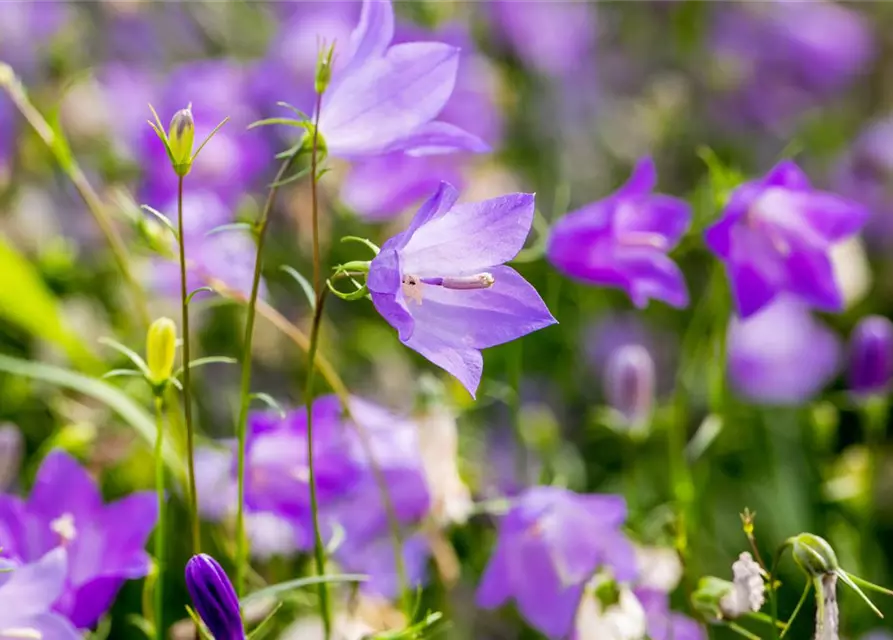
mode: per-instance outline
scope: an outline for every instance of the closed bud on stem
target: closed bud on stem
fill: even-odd
[[[199,554],[192,557],[187,563],[185,571],[186,585],[197,612],[215,640],[245,640],[245,632],[241,617],[238,598],[231,582],[217,561],[205,554]]]
[[[604,391],[608,404],[620,414],[629,427],[640,430],[646,427],[651,418],[655,397],[656,374],[654,361],[648,351],[642,345],[626,345],[614,350],[608,358],[604,379]]]
[[[151,381],[154,385],[160,385],[171,377],[175,361],[177,332],[176,325],[171,319],[163,317],[156,320],[150,325],[147,336],[146,349],[146,359]]]
[[[794,559],[810,576],[819,577],[831,573],[839,572],[840,568],[836,554],[831,546],[825,539],[810,533],[802,533],[789,540]]]
[[[334,44],[328,47],[324,45],[320,48],[317,61],[314,87],[317,94],[322,94],[326,91],[331,79],[334,48]]]
[[[181,177],[187,175],[191,168],[193,153],[193,147],[195,131],[195,125],[190,103],[188,107],[175,113],[170,123],[168,135],[168,141],[171,158],[176,173]]]
[[[870,316],[863,319],[854,330],[850,343],[849,364],[849,387],[855,393],[861,395],[882,394],[889,390],[890,383],[893,378],[893,323],[886,318],[878,316]]]
[[[709,620],[717,621],[724,618],[721,602],[735,592],[735,586],[732,582],[712,576],[706,576],[699,580],[697,588],[692,594],[692,606]]]

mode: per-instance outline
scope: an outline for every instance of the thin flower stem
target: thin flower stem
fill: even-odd
[[[154,402],[156,425],[156,439],[154,452],[156,472],[156,487],[158,502],[158,516],[154,543],[157,572],[154,595],[155,605],[154,623],[157,640],[165,640],[163,583],[166,561],[165,546],[166,506],[165,483],[165,468],[163,454],[164,429],[163,408],[163,401],[160,394],[156,394]]]
[[[243,351],[240,390],[240,409],[236,427],[238,443],[238,489],[236,524],[236,557],[235,588],[240,597],[244,595],[245,579],[248,563],[248,547],[244,524],[245,460],[247,441],[247,420],[251,399],[252,353],[253,336],[258,302],[260,279],[263,267],[262,255],[271,211],[282,179],[293,164],[297,156],[297,151],[282,163],[272,184],[256,227],[257,235],[257,247],[251,291],[247,304],[245,333],[243,341]],[[224,291],[222,283],[214,286],[215,290]]]
[[[183,351],[183,389],[184,411],[187,440],[187,453],[192,540],[193,554],[199,554],[201,545],[194,459],[194,425],[192,419],[191,376],[190,371],[190,337],[184,226],[183,197],[183,176],[178,176],[177,206],[178,212],[178,236],[181,284],[182,337]]]
[[[771,601],[771,613],[773,636],[774,640],[780,640],[778,628],[778,601],[776,585],[776,579],[779,565],[782,555],[789,545],[787,541],[777,549],[773,559],[768,582]]]
[[[792,614],[786,623],[785,628],[781,631],[780,638],[783,639],[789,630],[792,623],[800,611],[806,600],[813,585],[811,581],[807,581],[805,588]]]

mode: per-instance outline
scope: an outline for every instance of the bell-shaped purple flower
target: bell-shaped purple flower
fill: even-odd
[[[331,156],[351,158],[372,156],[398,151],[421,155],[462,150],[482,153],[488,148],[479,138],[454,125],[436,119],[447,103],[455,85],[459,62],[459,49],[445,44],[433,42],[417,42],[392,45],[394,37],[394,13],[390,0],[364,0],[359,23],[351,35],[343,66],[335,69],[319,115],[319,128]]]
[[[849,356],[849,389],[858,395],[868,395],[887,392],[893,379],[893,324],[888,318],[877,316],[869,316],[860,321],[855,329],[851,338]]]
[[[442,183],[439,189],[419,210],[406,230],[387,241],[371,264],[368,285],[376,309],[396,329],[402,342],[454,376],[474,395],[481,379],[483,361],[480,350],[508,342],[556,322],[533,287],[514,270],[503,264],[516,256],[523,246],[533,221],[535,197],[531,194],[512,194],[476,203],[455,204],[459,194],[450,184]]]
[[[661,194],[652,194],[656,184],[656,171],[652,159],[646,158],[638,162],[631,177],[619,190],[609,197],[586,206],[561,218],[553,227],[546,252],[548,260],[562,273],[586,283],[623,289],[637,307],[645,307],[650,299],[661,300],[675,307],[685,307],[688,303],[688,293],[681,270],[666,254],[675,247],[690,225],[691,209],[684,201]]]
[[[710,250],[726,263],[737,309],[743,319],[766,307],[779,293],[786,292],[815,308],[827,311],[841,311],[844,301],[829,256],[831,246],[857,233],[867,221],[868,213],[862,206],[834,194],[813,189],[807,177],[794,162],[788,160],[780,163],[761,179],[745,183],[734,190],[720,220],[706,230],[705,239]]]
[[[66,551],[58,547],[30,564],[19,564],[0,558],[0,638],[42,638],[46,640],[80,640],[83,636],[66,617],[53,612],[53,605],[63,593],[69,569]]]
[[[96,483],[74,459],[62,451],[53,451],[43,460],[27,502],[8,495],[0,495],[0,546],[4,554],[24,563],[35,562],[53,549],[65,547],[68,557],[68,573],[64,591],[54,605],[55,610],[65,615],[78,627],[91,627],[110,607],[118,591],[126,580],[142,578],[149,572],[150,560],[143,547],[157,520],[157,498],[154,492],[140,492],[106,505]]]
[[[637,429],[645,427],[650,419],[655,401],[656,374],[655,363],[647,349],[640,345],[625,345],[614,350],[609,357],[605,373],[605,396],[610,406],[622,416],[626,424],[632,428]]]
[[[231,582],[218,562],[207,554],[199,554],[192,557],[187,563],[185,571],[186,585],[197,612],[215,640],[244,640],[246,636],[241,618],[238,598]]]
[[[578,494],[559,487],[539,486],[527,490],[513,499],[511,511],[500,522],[496,548],[484,573],[476,595],[480,607],[495,608],[514,597],[519,611],[532,626],[553,640],[565,639],[572,632],[576,613],[586,583],[600,567],[608,567],[619,582],[633,580],[637,574],[635,550],[620,529],[626,517],[626,504],[621,496],[588,494]]]

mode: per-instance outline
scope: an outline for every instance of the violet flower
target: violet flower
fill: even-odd
[[[96,483],[78,463],[66,453],[56,450],[47,455],[40,467],[28,501],[7,495],[0,495],[0,546],[5,554],[22,562],[35,562],[48,552],[59,547],[65,547],[69,559],[67,580],[61,596],[55,603],[54,610],[65,615],[78,627],[91,627],[109,608],[125,580],[146,577],[151,562],[143,547],[157,520],[157,497],[153,491],[139,492],[105,505]]]
[[[734,190],[720,220],[706,230],[705,239],[710,250],[726,263],[737,309],[742,318],[747,318],[767,306],[779,293],[786,292],[819,310],[840,311],[843,307],[843,299],[829,256],[831,246],[857,233],[867,220],[867,211],[860,205],[831,193],[813,190],[806,175],[791,161],[782,161],[762,179],[744,183]]]
[[[745,397],[766,404],[799,405],[818,393],[837,374],[841,353],[839,341],[835,334],[812,316],[807,308],[795,299],[785,296],[777,300],[760,312],[746,319],[732,318],[728,333],[728,374],[733,387]]]
[[[392,600],[400,596],[400,583],[396,567],[393,541],[388,532],[373,540],[358,542],[356,538],[348,536],[335,552],[334,557],[344,572],[367,575],[369,579],[359,584],[360,591],[366,594],[383,597]],[[408,584],[412,589],[420,588],[426,581],[426,570],[431,551],[427,540],[422,533],[416,533],[401,540],[404,564]]]
[[[893,379],[893,324],[889,319],[879,316],[869,316],[860,321],[853,333],[850,344],[849,357],[849,386],[851,391],[860,395],[882,394],[888,390]]]
[[[448,45],[432,42],[417,42],[392,45],[394,34],[394,13],[390,0],[364,0],[359,23],[351,35],[343,66],[335,69],[319,115],[319,128],[330,155],[345,158],[367,157],[397,151],[420,155],[458,151],[484,152],[488,148],[479,138],[455,126],[436,119],[452,95],[459,64],[459,49]]]
[[[66,550],[56,547],[31,564],[19,564],[0,558],[0,638],[42,638],[46,640],[78,640],[83,637],[65,616],[53,612],[53,605],[63,592],[69,570]]]
[[[626,504],[621,496],[576,493],[555,486],[538,486],[527,490],[513,500],[511,510],[500,522],[496,548],[482,577],[477,596],[478,606],[494,609],[514,597],[519,611],[533,627],[554,640],[565,638],[572,632],[576,613],[586,584],[600,567],[609,567],[617,581],[631,581],[637,576],[635,551],[620,529],[626,517]]]
[[[192,557],[187,563],[185,571],[186,585],[197,612],[215,640],[244,640],[246,636],[241,618],[239,603],[233,585],[217,561],[207,554],[199,554]]]
[[[586,283],[624,289],[636,307],[645,307],[650,299],[661,300],[674,307],[685,307],[688,303],[688,293],[681,270],[666,254],[675,247],[690,225],[691,209],[687,202],[661,194],[652,194],[656,184],[656,169],[650,157],[638,161],[630,179],[613,195],[584,207],[559,219],[553,227],[546,252],[548,260],[562,273]]]
[[[682,614],[671,611],[669,607],[669,598],[667,594],[659,590],[640,588],[634,591],[636,597],[644,608],[647,620],[648,636],[651,640],[706,640],[707,636],[703,626],[694,620]]]
[[[457,378],[473,397],[480,383],[483,361],[480,350],[508,342],[556,322],[535,289],[514,270],[503,264],[516,256],[523,246],[533,221],[534,194],[511,194],[477,203],[455,204],[459,194],[450,184],[442,183],[439,189],[417,212],[407,230],[389,239],[371,263],[368,285],[375,308],[397,331],[402,342]]]

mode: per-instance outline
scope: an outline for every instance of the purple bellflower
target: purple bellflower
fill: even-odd
[[[464,151],[483,152],[489,149],[479,138],[447,122],[436,120],[453,92],[459,65],[459,49],[442,43],[424,42],[394,44],[394,13],[390,0],[364,0],[359,23],[352,34],[343,65],[335,69],[319,115],[319,128],[331,156],[346,158],[369,157],[396,151],[419,155]]]
[[[68,568],[67,556],[64,549],[56,548],[31,564],[19,564],[0,558],[0,638],[42,638],[46,640],[77,640],[83,637],[66,617],[53,612],[52,607],[64,590]]]
[[[805,174],[791,161],[782,161],[762,179],[742,184],[734,190],[720,220],[706,230],[705,237],[708,247],[726,264],[738,313],[745,319],[766,307],[779,293],[786,292],[815,308],[827,311],[841,311],[843,300],[828,254],[833,245],[857,233],[868,219],[868,213],[862,206],[831,193],[814,190]]]
[[[704,628],[693,619],[670,610],[668,594],[655,589],[639,588],[633,592],[645,611],[647,621],[648,637],[652,640],[706,640],[707,636]]]
[[[488,609],[500,606],[511,598],[515,599],[519,611],[532,626],[552,640],[567,638],[573,630],[576,613],[586,584],[600,567],[610,568],[617,581],[635,580],[637,569],[634,548],[619,529],[626,518],[626,506],[622,496],[579,494],[557,487],[537,486],[527,490],[513,500],[511,509],[500,523],[496,548],[482,577],[477,594],[478,605]]]
[[[888,392],[893,376],[893,324],[888,318],[877,316],[870,316],[860,321],[853,333],[850,344],[849,357],[849,389],[858,395],[870,395]]]
[[[197,612],[215,640],[245,640],[245,634],[240,612],[239,603],[233,585],[217,561],[204,553],[192,557],[187,563],[185,571],[186,585]]]
[[[389,239],[372,262],[367,283],[376,309],[397,331],[402,342],[457,378],[473,397],[480,383],[483,361],[480,350],[508,342],[556,322],[535,289],[514,270],[503,264],[516,256],[523,246],[533,221],[535,197],[531,194],[512,194],[476,203],[455,204],[459,193],[451,186],[443,182],[439,189],[417,212],[407,230]]]
[[[681,270],[666,254],[675,247],[691,223],[691,208],[684,201],[661,194],[653,194],[656,182],[656,171],[652,159],[646,158],[638,162],[629,180],[610,197],[586,206],[561,218],[553,227],[547,249],[547,258],[560,272],[586,283],[624,289],[636,307],[645,307],[650,299],[661,300],[674,307],[685,307],[688,303],[688,293]]]
[[[117,592],[126,580],[143,578],[149,571],[150,559],[143,548],[157,520],[157,499],[154,492],[140,492],[106,505],[96,483],[74,459],[62,451],[53,451],[45,458],[39,470],[29,499],[25,501],[9,495],[0,495],[0,546],[5,554],[23,563],[36,562],[51,550],[62,547],[68,552],[68,568],[64,590],[53,609],[65,615],[78,627],[89,627],[95,624],[111,605]]]

